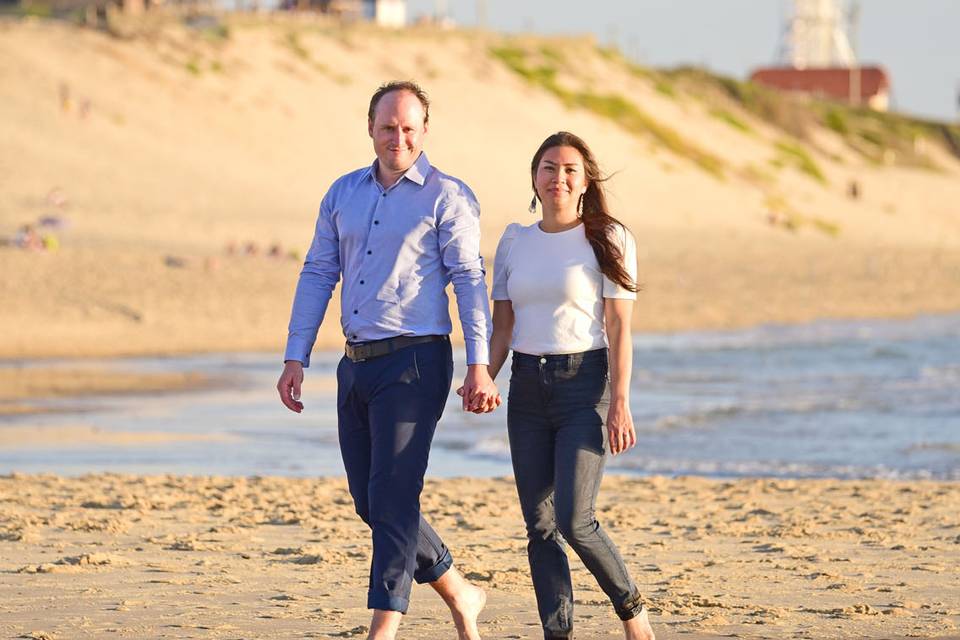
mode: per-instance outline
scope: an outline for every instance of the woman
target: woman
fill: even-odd
[[[548,137],[534,155],[531,168],[534,197],[530,211],[542,202],[542,220],[529,226],[510,224],[501,238],[495,258],[493,295],[494,305],[490,373],[495,378],[511,347],[514,351],[508,401],[508,430],[517,488],[528,535],[528,556],[545,639],[571,638],[573,600],[571,578],[563,541],[567,540],[597,580],[623,622],[626,640],[650,640],[654,638],[642,600],[617,550],[593,516],[607,448],[616,456],[637,442],[628,402],[632,356],[630,318],[637,291],[635,242],[625,227],[609,215],[596,159],[582,139],[564,131]]]

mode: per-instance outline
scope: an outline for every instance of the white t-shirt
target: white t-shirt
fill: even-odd
[[[543,232],[538,222],[526,227],[516,223],[508,225],[500,239],[495,258],[492,299],[511,301],[515,319],[510,347],[514,350],[531,355],[576,353],[606,347],[603,298],[636,299],[636,294],[618,285],[603,275],[582,224],[566,231],[551,233]],[[623,226],[611,226],[611,235],[623,253],[625,271],[636,281],[636,246],[634,238]]]

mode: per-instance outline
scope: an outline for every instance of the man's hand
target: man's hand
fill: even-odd
[[[291,360],[286,362],[282,373],[277,384],[277,388],[282,402],[286,407],[292,411],[299,413],[303,411],[303,404],[299,401],[301,393],[301,385],[304,377],[302,362]]]
[[[610,404],[607,419],[607,428],[609,436],[610,450],[614,456],[624,452],[634,446],[637,440],[631,413],[627,401],[613,399]]]
[[[500,405],[502,401],[495,384],[490,376],[486,365],[469,365],[467,374],[464,380],[463,386],[456,391],[463,399],[463,410],[479,414],[492,411]]]

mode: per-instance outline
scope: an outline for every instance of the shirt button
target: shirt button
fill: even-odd
[[[351,335],[351,339],[355,339],[358,337],[355,335]]]
[[[384,191],[381,195],[381,197],[386,197],[387,195],[386,191],[385,193]]]
[[[380,224],[379,223],[379,221],[375,220],[374,223],[376,225]]]
[[[358,314],[358,310],[354,309],[356,310],[353,310],[354,315],[355,314]]]
[[[366,251],[367,255],[372,255],[372,251],[370,250]]]
[[[363,285],[364,283],[365,285],[365,281],[364,280],[360,280],[359,284]]]

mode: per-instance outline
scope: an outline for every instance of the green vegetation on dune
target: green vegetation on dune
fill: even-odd
[[[301,31],[294,29],[289,29],[285,34],[281,42],[283,46],[306,65],[316,71],[329,77],[340,84],[349,84],[350,78],[346,75],[333,72],[328,66],[315,59],[309,50],[301,41]]]
[[[826,126],[835,132],[844,136],[849,133],[849,128],[846,117],[839,109],[833,108],[829,108],[824,115],[824,122]]]
[[[720,120],[727,123],[732,127],[744,133],[752,133],[753,131],[751,127],[742,120],[727,110],[718,108],[710,109],[710,114]]]
[[[794,233],[805,227],[810,227],[819,232],[834,238],[838,237],[841,232],[840,225],[818,217],[806,216],[796,211],[782,195],[772,193],[768,193],[763,203],[767,210],[767,222],[770,226]]]
[[[297,57],[304,61],[309,62],[311,58],[309,51],[301,44],[298,31],[288,31],[285,36],[284,41],[285,46]]]
[[[960,159],[960,128],[944,124],[803,95],[784,93],[749,82],[713,74],[702,69],[682,67],[673,70],[658,72],[673,80],[679,89],[713,103],[716,109],[721,109],[715,102],[726,99],[753,116],[782,131],[801,142],[811,142],[813,127],[823,127],[832,131],[842,138],[847,146],[862,156],[874,162],[894,162],[900,165],[936,169],[935,165],[925,152],[925,145],[931,143],[940,145]]]
[[[506,45],[490,48],[491,55],[529,83],[545,90],[559,99],[569,107],[583,109],[613,121],[631,133],[639,135],[648,135],[675,154],[690,159],[704,170],[718,178],[723,178],[723,161],[686,140],[677,132],[659,122],[621,94],[600,94],[587,90],[571,90],[559,84],[557,68],[548,62],[557,60],[557,54],[544,54],[545,48],[540,48],[541,59],[539,64],[529,61],[530,55],[526,50],[513,46]]]
[[[827,180],[823,172],[803,146],[796,142],[788,140],[780,140],[775,145],[782,159],[816,180],[822,184],[826,184]]]
[[[649,135],[669,150],[696,163],[699,167],[718,178],[722,178],[724,165],[721,159],[697,147],[685,139],[676,131],[662,124],[641,110],[628,100],[619,95],[602,95],[580,92],[572,96],[571,104],[585,109],[614,121],[632,133]]]

